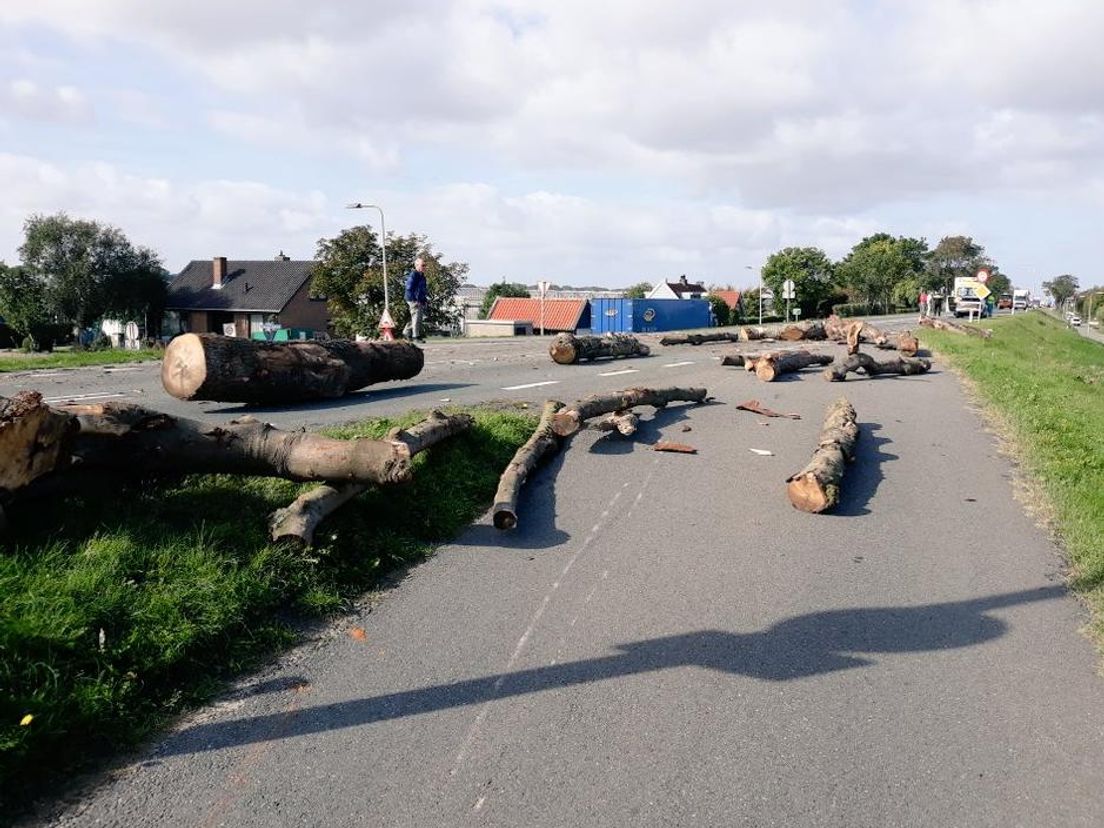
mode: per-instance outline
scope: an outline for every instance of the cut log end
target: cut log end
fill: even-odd
[[[199,336],[193,333],[187,333],[174,338],[166,349],[162,362],[161,377],[164,388],[171,395],[179,399],[190,400],[207,379],[206,357],[202,341]]]
[[[833,507],[838,502],[839,490],[837,485],[829,484],[822,485],[813,474],[802,474],[791,480],[788,484],[788,494],[791,504],[799,510],[811,513],[821,513]]]
[[[512,504],[496,504],[493,509],[493,524],[497,530],[507,530],[515,528],[518,522],[518,518],[516,513]]]

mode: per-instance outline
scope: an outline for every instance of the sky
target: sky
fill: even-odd
[[[469,262],[471,282],[552,282],[616,287],[685,275],[708,284],[751,286],[767,256],[782,247],[812,245],[837,258],[874,231],[924,237],[933,245],[944,235],[971,234],[1018,286],[1033,288],[1061,273],[1073,273],[1083,285],[1104,283],[1098,264],[1104,185],[1104,7],[1100,0],[773,0],[769,3],[734,0],[555,0],[312,0],[2,0],[0,9],[0,259],[15,263],[27,216],[58,211],[119,226],[133,242],[156,249],[172,273],[194,258],[313,258],[318,240],[379,216],[345,209],[349,201],[380,204],[389,231],[425,233],[446,260]]]

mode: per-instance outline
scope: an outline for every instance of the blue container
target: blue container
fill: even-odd
[[[705,300],[600,298],[590,299],[591,311],[591,329],[593,333],[644,333],[710,327],[712,323],[709,301]]]

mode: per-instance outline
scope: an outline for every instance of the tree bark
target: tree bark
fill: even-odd
[[[924,316],[919,320],[920,326],[988,339],[992,336],[992,331],[988,329],[984,329],[968,325],[964,325],[948,320]]]
[[[930,360],[901,357],[885,361],[876,361],[871,355],[859,352],[837,361],[824,370],[823,376],[830,381],[844,381],[847,374],[861,371],[872,376],[889,374],[902,375],[915,375],[927,372],[931,365]]]
[[[771,418],[788,418],[798,420],[802,418],[798,413],[780,413],[772,410],[761,405],[759,401],[752,399],[736,405],[736,409],[748,411],[763,416]]]
[[[70,446],[77,427],[70,417],[52,410],[43,401],[40,393],[32,391],[23,391],[8,399],[0,396],[0,497],[25,487],[38,478],[50,473],[59,467],[68,465]]]
[[[582,427],[583,422],[596,416],[629,409],[641,405],[649,405],[660,409],[672,402],[680,401],[702,403],[706,398],[707,390],[703,388],[673,388],[658,389],[636,388],[604,395],[595,395],[576,402],[554,415],[552,427],[556,434],[565,437],[575,433]]]
[[[500,479],[492,512],[494,526],[501,530],[512,529],[518,524],[517,501],[521,490],[529,475],[542,458],[558,449],[561,440],[552,427],[552,421],[555,414],[565,406],[562,402],[550,400],[545,403],[538,426],[525,444],[518,449]]]
[[[740,341],[739,332],[717,332],[708,334],[690,334],[683,336],[666,336],[660,339],[660,345],[667,346],[684,344],[688,344],[696,346],[706,343],[715,342],[736,342]]]
[[[749,371],[754,371],[759,379],[765,382],[772,382],[782,374],[793,372],[812,366],[822,366],[831,364],[833,358],[826,354],[818,354],[807,351],[790,351],[784,352],[766,353],[755,359],[745,357],[744,368]]]
[[[784,341],[820,341],[827,338],[824,323],[817,320],[787,325],[777,334],[777,338]]]
[[[603,336],[578,336],[568,333],[560,333],[549,346],[549,354],[556,363],[565,365],[601,358],[611,358],[649,355],[650,349],[635,337],[625,334],[607,334]]]
[[[424,364],[424,353],[410,342],[354,342],[342,340],[276,343],[207,334],[184,334],[172,340],[165,352],[161,375],[164,388],[172,396],[186,400],[214,400],[223,402],[278,403],[297,400],[339,397],[374,383],[411,378],[420,372]]]
[[[276,511],[269,518],[270,537],[276,542],[285,541],[306,547],[312,545],[314,533],[321,522],[340,507],[366,490],[369,485],[362,483],[347,483],[337,485],[327,484],[316,487],[301,495],[287,507]],[[450,437],[469,429],[475,420],[468,414],[447,415],[435,410],[427,419],[407,429],[393,429],[388,436],[387,441],[402,445],[409,458]]]
[[[768,337],[766,328],[755,326],[744,326],[739,329],[738,338],[741,342],[762,340]]]
[[[80,424],[71,449],[72,461],[86,468],[113,470],[135,475],[160,474],[220,473],[277,476],[299,481],[350,481],[384,484],[403,483],[411,478],[410,449],[400,440],[338,440],[303,431],[286,432],[248,416],[219,425],[179,418],[128,404],[106,404],[62,406],[58,410],[71,416]]]
[[[806,512],[819,513],[832,508],[839,503],[840,487],[846,463],[853,458],[855,444],[859,432],[855,410],[845,398],[840,398],[828,406],[820,435],[818,447],[806,467],[788,479],[788,496],[793,506]]]

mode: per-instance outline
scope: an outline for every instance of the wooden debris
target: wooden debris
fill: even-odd
[[[424,366],[424,352],[410,342],[353,342],[349,340],[268,342],[209,334],[183,334],[172,340],[165,351],[161,372],[162,384],[168,393],[179,399],[253,403],[280,403],[306,399],[335,398],[378,382],[408,379],[418,374]]]
[[[925,316],[920,319],[919,324],[924,327],[988,339],[992,337],[992,330],[979,328],[971,325],[965,325],[949,320]]]
[[[518,522],[516,506],[520,492],[530,473],[545,456],[556,451],[560,444],[560,438],[552,429],[552,417],[565,406],[561,401],[550,400],[545,403],[539,423],[527,442],[519,448],[501,476],[492,511],[494,526],[501,530],[514,528]]]
[[[71,439],[77,428],[71,417],[53,410],[43,400],[40,393],[33,391],[23,391],[10,398],[0,397],[0,468],[0,496],[21,489],[40,477],[68,464]]]
[[[288,506],[273,513],[269,520],[270,537],[275,541],[288,541],[304,546],[312,546],[314,533],[321,522],[340,507],[366,490],[368,486],[362,483],[346,483],[337,485],[321,485],[301,495]],[[394,429],[388,434],[387,442],[401,445],[408,459],[449,437],[469,429],[475,420],[468,414],[446,415],[435,410],[427,419],[407,429]]]
[[[776,338],[785,341],[820,341],[827,338],[824,323],[817,320],[812,320],[807,322],[790,324],[785,326],[777,333]]]
[[[669,346],[687,344],[695,346],[713,342],[740,342],[740,336],[738,332],[718,332],[706,334],[691,334],[680,336],[666,336],[660,339],[660,345]]]
[[[808,351],[769,352],[754,359],[745,356],[744,366],[747,371],[754,371],[757,377],[764,382],[772,382],[780,375],[800,370],[812,366],[822,366],[831,364],[833,359],[830,355],[813,353]]]
[[[788,418],[797,420],[801,419],[800,415],[796,413],[782,413],[774,411],[761,405],[758,400],[752,399],[736,405],[736,410],[742,410],[751,412],[762,416],[776,418]]]
[[[773,452],[768,450],[753,448],[748,448],[749,451],[760,456],[774,456]]]
[[[616,431],[624,436],[631,436],[636,432],[639,421],[638,415],[631,411],[618,411],[605,416],[595,422],[593,428],[602,431]]]
[[[653,451],[692,454],[696,454],[697,450],[695,447],[682,443],[670,441],[659,441],[652,446]]]
[[[650,355],[650,349],[635,337],[627,334],[606,334],[602,336],[578,336],[568,333],[561,333],[555,337],[549,347],[549,354],[556,363],[565,365],[602,358],[612,358]]]
[[[844,381],[847,374],[861,371],[871,376],[884,375],[917,375],[930,371],[931,363],[926,359],[899,357],[885,361],[878,361],[868,354],[859,352],[837,361],[824,370],[823,375],[827,381]]]
[[[672,402],[682,401],[700,403],[705,401],[707,390],[703,388],[680,388],[674,387],[658,389],[636,388],[610,394],[594,395],[583,400],[578,401],[556,413],[553,418],[552,428],[558,435],[566,437],[578,431],[586,420],[602,415],[625,410],[645,404],[660,409]]]
[[[855,444],[859,431],[855,410],[847,400],[841,397],[828,406],[819,439],[818,446],[806,467],[787,479],[789,498],[794,507],[807,512],[818,513],[831,509],[839,502],[841,482],[847,462],[853,458]]]

